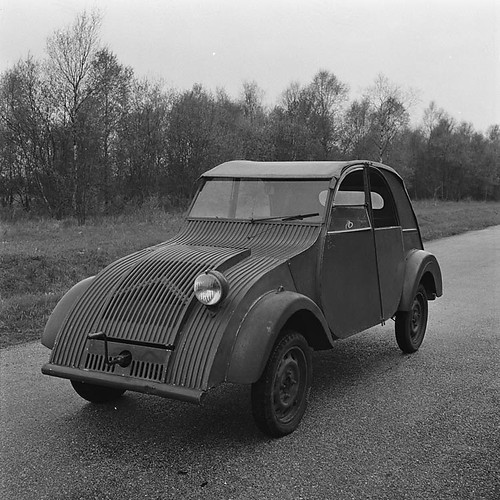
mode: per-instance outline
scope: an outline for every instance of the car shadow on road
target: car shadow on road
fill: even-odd
[[[345,340],[338,341],[331,350],[319,351],[314,354],[314,378],[313,391],[315,395],[329,394],[333,391],[341,391],[346,390],[355,385],[368,383],[372,378],[395,369],[400,365],[412,357],[403,354],[397,346],[392,329],[392,321],[384,327],[376,327]]]

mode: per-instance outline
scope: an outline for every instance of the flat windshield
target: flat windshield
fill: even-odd
[[[326,199],[329,187],[329,180],[288,180],[215,178],[207,180],[198,194],[190,213],[189,217],[198,218],[238,219],[257,221],[259,219],[271,218],[276,220],[288,218],[297,220],[303,218],[308,222],[321,222],[324,216]]]

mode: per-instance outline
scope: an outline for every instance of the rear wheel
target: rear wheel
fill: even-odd
[[[409,311],[400,311],[396,313],[395,331],[397,343],[402,351],[406,353],[412,353],[418,350],[423,340],[425,334],[428,316],[428,301],[426,292],[424,286],[420,284],[414,297]]]
[[[85,400],[95,403],[106,403],[118,399],[126,391],[123,389],[119,389],[103,386],[77,381],[71,380],[71,383],[75,391]]]
[[[294,331],[287,331],[274,347],[262,375],[258,381],[252,385],[251,395],[253,416],[260,430],[271,437],[281,437],[294,431],[298,426],[306,410],[308,395],[312,380],[312,365],[311,352],[308,344],[302,335]]]

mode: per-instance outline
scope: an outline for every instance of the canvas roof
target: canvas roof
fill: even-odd
[[[307,178],[316,179],[321,178],[328,179],[340,177],[342,170],[353,165],[360,165],[369,163],[379,168],[384,168],[393,171],[393,169],[381,164],[363,160],[347,161],[308,161],[286,162],[261,162],[242,160],[235,160],[226,162],[215,167],[202,174],[202,177],[217,177],[268,178],[287,178],[294,179]]]

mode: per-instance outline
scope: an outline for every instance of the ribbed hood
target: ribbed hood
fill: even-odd
[[[83,343],[89,333],[103,332],[110,338],[165,345],[171,345],[194,298],[192,291],[194,279],[206,269],[224,269],[250,255],[250,251],[245,249],[181,245],[173,243],[150,248],[128,256],[112,264],[99,274],[84,295],[77,303],[62,327],[61,335],[67,338],[80,338]],[[64,358],[56,362],[65,363]]]

